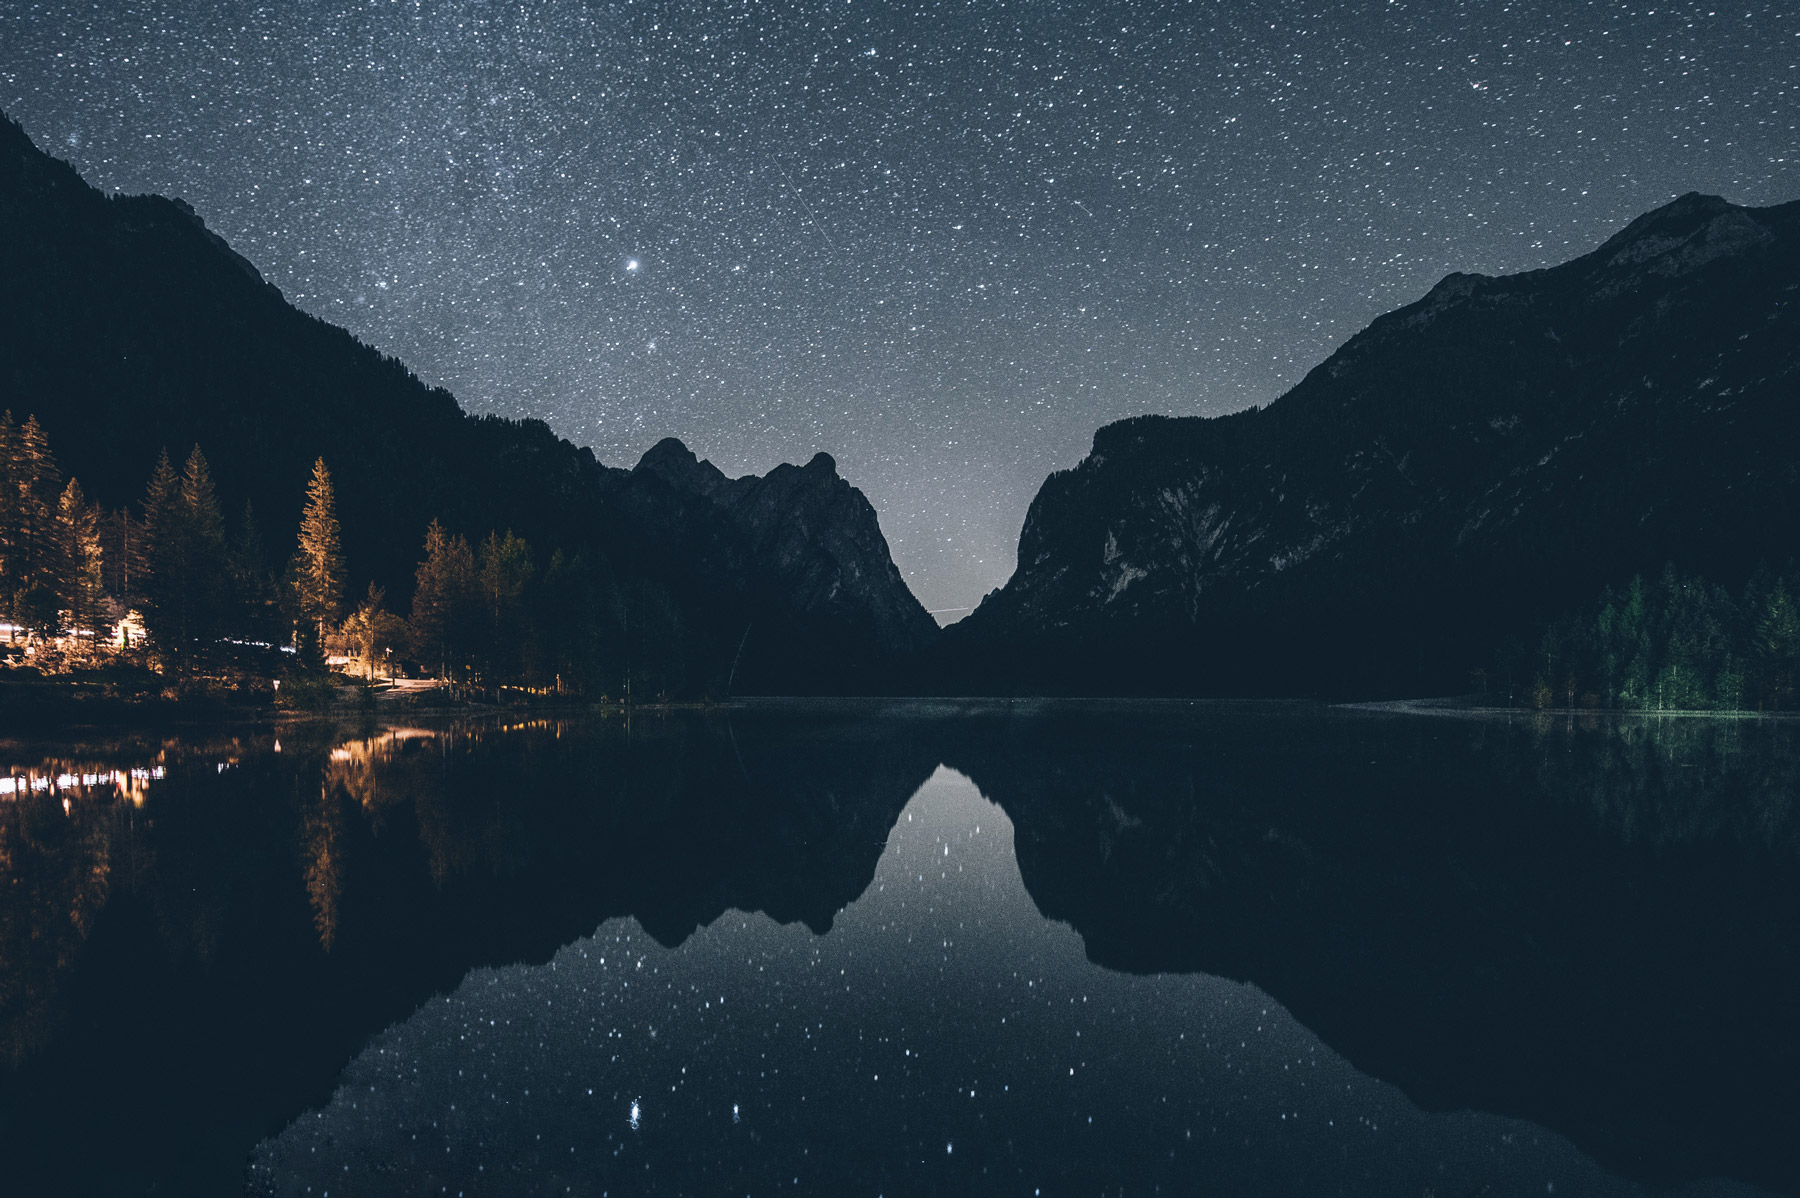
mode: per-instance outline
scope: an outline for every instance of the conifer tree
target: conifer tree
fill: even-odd
[[[503,536],[491,532],[481,548],[477,573],[482,605],[482,636],[484,675],[489,686],[518,678],[522,668],[523,649],[527,639],[525,595],[534,573],[534,567],[529,544],[509,530]]]
[[[1759,706],[1775,710],[1785,709],[1793,705],[1796,686],[1796,668],[1800,661],[1800,612],[1783,582],[1777,579],[1761,596],[1751,615],[1753,619],[1751,655],[1757,678]]]
[[[0,411],[0,616],[11,616],[14,583],[19,567],[20,517],[21,490],[19,483],[19,432],[10,410]]]
[[[435,518],[428,528],[425,540],[425,558],[416,569],[411,626],[415,651],[423,660],[437,664],[439,678],[450,677],[454,669],[463,665],[478,602],[475,560],[466,539],[450,535]]]
[[[178,502],[179,482],[165,447],[160,451],[149,481],[142,506],[143,516],[141,596],[146,629],[167,655],[179,654],[171,645],[179,636],[175,617],[180,604],[176,596],[176,580],[183,568]]]
[[[667,697],[681,689],[685,676],[685,633],[679,610],[665,589],[646,579],[634,579],[623,592],[624,674],[624,692],[628,702]]]
[[[0,418],[0,598],[12,623],[34,631],[54,632],[58,621],[59,541],[56,525],[59,476],[42,429],[34,415],[27,418],[23,425],[14,425],[9,412]]]
[[[195,446],[180,477],[175,474],[165,450],[159,457],[144,501],[146,562],[145,611],[150,633],[177,676],[188,677],[199,660],[208,655],[217,636],[227,580],[223,520],[209,470],[200,448]]]
[[[103,593],[102,552],[99,509],[88,502],[77,480],[71,479],[61,495],[58,506],[59,554],[64,566],[62,598],[71,632],[96,637],[100,623],[100,605]]]
[[[230,595],[228,622],[241,640],[273,643],[277,638],[277,596],[274,579],[267,565],[262,541],[251,503],[247,500],[237,522],[227,555]]]
[[[147,540],[146,557],[147,565],[163,554],[163,546],[173,534],[175,526],[174,514],[179,490],[179,479],[173,468],[166,447],[160,452],[151,474],[143,504],[143,522]]]
[[[298,617],[323,641],[326,631],[337,624],[344,604],[346,572],[341,549],[339,520],[336,515],[334,488],[324,460],[321,456],[315,463],[309,484],[292,574],[295,606]]]
[[[143,525],[125,508],[101,515],[103,590],[125,609],[140,603],[146,562]]]
[[[601,695],[621,686],[620,665],[621,631],[615,620],[622,602],[612,579],[582,554],[569,558],[559,549],[554,552],[530,601],[533,614],[529,655],[535,681],[555,686],[557,691]]]
[[[189,562],[188,592],[190,600],[189,625],[190,644],[204,657],[223,630],[229,587],[228,557],[223,516],[206,460],[196,444],[184,468],[180,495],[183,518],[187,527]]]
[[[226,549],[224,520],[208,464],[197,444],[185,464],[180,490],[180,501],[195,555],[216,570],[225,563]]]

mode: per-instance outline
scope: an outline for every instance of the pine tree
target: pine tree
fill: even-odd
[[[1794,701],[1797,665],[1800,661],[1800,613],[1783,582],[1777,580],[1761,598],[1760,609],[1752,612],[1754,622],[1750,657],[1757,676],[1760,706],[1776,710],[1790,708]]]
[[[598,697],[620,685],[621,631],[615,621],[622,603],[614,581],[581,553],[569,559],[559,548],[553,554],[530,601],[533,613],[530,658],[535,671],[534,681],[554,685],[559,693],[584,693]]]
[[[268,568],[261,538],[251,503],[246,501],[229,547],[227,557],[231,589],[227,623],[240,640],[273,644],[277,639],[277,598],[274,580]]]
[[[58,504],[58,527],[61,544],[60,553],[64,566],[62,601],[68,613],[68,627],[75,633],[97,639],[103,590],[101,519],[99,509],[88,502],[77,480],[71,479],[63,492]]]
[[[124,608],[130,608],[140,601],[145,562],[144,528],[124,507],[113,512],[103,514],[101,522],[103,577],[103,590]]]
[[[222,630],[229,589],[229,569],[223,516],[206,460],[196,444],[185,466],[180,491],[181,506],[189,543],[189,574],[188,579],[190,643],[201,657],[207,656]]]
[[[146,629],[172,663],[180,655],[177,611],[180,606],[177,583],[184,569],[179,507],[179,482],[166,449],[161,450],[151,474],[143,504],[140,589]]]
[[[199,447],[195,445],[185,465],[179,495],[195,553],[204,558],[209,565],[223,566],[226,550],[224,520],[208,465]]]
[[[482,635],[484,674],[488,686],[516,679],[521,672],[523,651],[528,636],[525,594],[535,571],[529,544],[509,530],[502,536],[492,532],[482,546],[479,557],[478,578],[482,604]]]
[[[334,489],[323,457],[316,461],[308,487],[308,497],[302,520],[292,576],[296,611],[300,619],[312,628],[322,642],[328,629],[336,626],[344,604],[346,572],[340,542],[340,526],[335,511]]]
[[[21,499],[19,480],[19,432],[10,410],[0,411],[0,616],[10,616],[12,605],[12,582],[18,575],[18,559],[21,536],[19,507]],[[16,628],[11,635],[16,639]]]
[[[0,524],[0,599],[13,624],[32,631],[55,632],[58,622],[58,587],[61,571],[56,513],[60,479],[43,430],[33,415],[21,425],[13,425],[9,412],[0,421]]]
[[[416,569],[411,625],[415,651],[424,661],[436,663],[440,679],[451,677],[454,670],[464,664],[478,600],[474,558],[466,539],[450,535],[435,518],[428,528],[424,544],[425,558]]]
[[[208,656],[219,633],[227,580],[223,518],[204,455],[196,445],[178,479],[164,451],[159,457],[145,500],[145,541],[148,570],[144,588],[149,631],[177,676],[185,678]]]
[[[166,449],[161,450],[153,468],[143,503],[143,522],[147,542],[146,553],[147,565],[160,555],[164,546],[173,535],[175,526],[175,510],[179,489],[179,482]]]
[[[648,580],[636,579],[624,591],[625,693],[628,703],[646,697],[665,699],[682,688],[686,670],[685,631],[680,613],[669,593],[662,587]]]

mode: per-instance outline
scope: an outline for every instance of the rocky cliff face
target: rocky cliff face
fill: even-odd
[[[672,538],[691,538],[697,523],[669,520],[666,513],[702,502],[735,534],[715,542],[696,537],[682,548],[698,570],[767,571],[793,611],[820,617],[838,616],[863,622],[882,649],[895,654],[915,652],[936,638],[938,627],[907,587],[891,556],[872,503],[838,474],[834,458],[820,451],[803,467],[783,463],[764,475],[731,479],[672,437],[651,448],[615,493],[617,500],[637,512],[647,527],[664,528]]]
[[[540,422],[467,416],[453,398],[335,327],[299,311],[178,199],[103,196],[0,115],[0,407],[41,418],[63,470],[111,508],[138,502],[160,446],[179,459],[200,443],[229,511],[252,501],[271,548],[290,543],[311,461],[324,454],[337,484],[348,564],[358,586],[373,577],[404,610],[426,525],[434,518],[474,540],[510,527],[546,559],[556,549],[602,558],[622,585],[644,579],[665,591],[680,611],[690,690],[718,689],[736,662],[738,690],[829,691],[879,686],[892,658],[920,646],[937,631],[894,567],[871,507],[822,454],[806,467],[781,466],[762,479],[728,480],[673,441],[657,446],[634,471],[608,468]]]
[[[1506,277],[1451,274],[1420,301],[1380,318],[1270,406],[1218,419],[1143,417],[1101,428],[1085,461],[1048,479],[1026,516],[1016,575],[945,639],[943,676],[971,689],[1414,693],[1460,687],[1500,637],[1588,599],[1602,584],[1673,561],[1728,581],[1795,553],[1800,525],[1800,203],[1755,210],[1691,194],[1638,219],[1591,254],[1555,268]]]

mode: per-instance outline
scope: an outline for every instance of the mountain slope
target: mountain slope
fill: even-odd
[[[1015,576],[943,640],[936,679],[950,689],[1145,692],[1415,693],[1460,688],[1504,632],[1530,628],[1614,581],[1672,560],[1725,582],[1743,579],[1759,559],[1785,560],[1800,542],[1800,202],[1757,210],[1691,194],[1640,218],[1592,253],[1556,268],[1497,278],[1453,273],[1418,302],[1377,319],[1272,405],[1217,419],[1142,417],[1101,428],[1085,461],[1048,479],[1028,511]]]
[[[359,343],[348,333],[297,310],[177,199],[103,196],[0,115],[0,407],[40,416],[63,470],[110,507],[137,501],[160,446],[178,460],[197,441],[206,452],[229,512],[252,500],[270,545],[280,551],[296,527],[307,469],[323,454],[337,483],[351,576],[379,580],[404,607],[427,523],[434,517],[476,541],[490,530],[514,529],[545,559],[553,549],[597,552],[624,578],[646,576],[671,590],[690,635],[686,662],[692,688],[714,687],[728,676],[747,624],[754,627],[736,679],[738,690],[833,690],[879,678],[891,656],[930,640],[936,629],[892,565],[872,507],[829,466],[824,470],[777,469],[767,485],[732,484],[757,496],[754,520],[698,492],[650,484],[643,471],[610,470],[539,422],[468,416],[447,392],[421,384],[402,364]],[[703,559],[682,553],[711,545]]]
[[[867,634],[884,653],[905,654],[922,648],[937,636],[937,627],[910,591],[890,555],[873,506],[862,493],[839,476],[832,456],[820,451],[803,467],[783,463],[764,475],[730,479],[673,437],[654,445],[625,479],[615,476],[608,494],[646,530],[654,530],[671,560],[697,577],[751,575],[759,569],[773,570],[782,580],[786,604],[799,612],[829,612],[849,602],[867,624]],[[731,533],[720,537],[707,537],[696,522],[671,518],[672,508],[689,504],[706,505]],[[758,638],[765,649],[773,642]]]

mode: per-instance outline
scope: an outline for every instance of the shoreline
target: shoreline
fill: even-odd
[[[13,680],[0,675],[0,724],[9,732],[71,728],[211,726],[271,727],[285,724],[336,721],[390,723],[402,719],[523,715],[577,717],[629,716],[634,713],[796,711],[907,715],[1008,714],[1095,709],[1165,712],[1181,709],[1326,708],[1359,713],[1470,719],[1505,717],[1615,717],[1735,720],[1784,720],[1800,718],[1800,711],[1590,708],[1496,706],[1462,696],[1369,700],[1332,700],[1313,697],[978,695],[747,695],[722,700],[637,703],[541,698],[504,703],[436,697],[436,687],[405,692],[360,690],[360,683],[341,685],[337,699],[319,708],[238,702],[228,695],[197,695],[188,697],[97,695],[86,692],[86,684],[53,676]]]
[[[1641,709],[1610,707],[1515,707],[1474,704],[1459,698],[1417,698],[1409,699],[1338,702],[1329,705],[1338,708],[1376,713],[1468,718],[1497,716],[1576,717],[1610,716],[1614,717],[1691,718],[1738,720],[1788,720],[1800,718],[1800,711],[1764,711],[1745,709],[1723,710],[1701,709]]]

